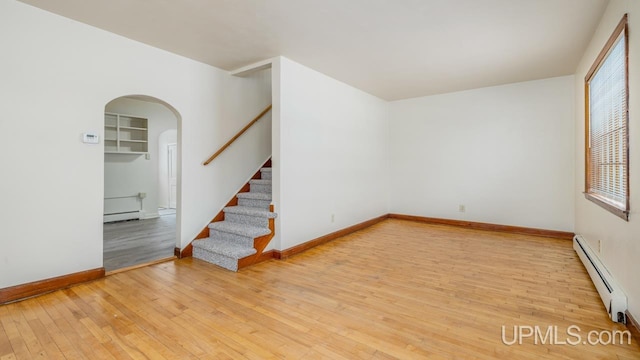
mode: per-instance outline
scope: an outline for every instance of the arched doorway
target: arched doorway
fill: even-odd
[[[129,95],[116,98],[105,105],[104,144],[104,195],[103,238],[103,265],[106,271],[110,272],[155,262],[172,257],[178,240],[177,231],[177,221],[180,211],[179,191],[180,171],[179,157],[180,141],[179,137],[180,115],[172,106],[157,98],[139,95]],[[167,191],[173,186],[175,190],[173,198],[169,200]],[[168,144],[172,145],[172,154],[163,153],[169,149]],[[167,178],[170,171],[173,181]]]

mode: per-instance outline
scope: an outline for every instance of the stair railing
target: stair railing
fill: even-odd
[[[267,113],[272,109],[272,105],[268,105],[263,111],[252,120],[242,129],[226,143],[217,151],[206,160],[206,161],[202,164],[206,166],[210,163],[225,150],[237,139],[245,132],[254,124],[259,120]]]

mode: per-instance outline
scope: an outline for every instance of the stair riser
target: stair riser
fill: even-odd
[[[261,171],[261,179],[267,180],[271,180],[272,178],[272,172],[270,171]]]
[[[270,194],[271,192],[271,185],[255,184],[251,184],[250,186],[250,190],[251,192],[264,193]]]
[[[252,238],[220,231],[212,229],[210,229],[210,236],[208,237],[215,239],[235,241],[244,246],[253,247],[254,239]]]
[[[247,199],[238,199],[238,205],[241,206],[246,206],[259,208],[267,210],[271,209],[270,208],[271,201],[267,200]]]
[[[243,224],[264,227],[269,227],[269,222],[268,218],[263,217],[259,217],[247,215],[230,213],[225,213],[225,221],[228,221]]]
[[[202,260],[212,263],[229,270],[233,271],[237,271],[238,261],[230,257],[220,254],[213,253],[209,251],[195,247],[194,246],[193,253],[193,257]]]

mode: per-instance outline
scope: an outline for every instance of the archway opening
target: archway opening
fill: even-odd
[[[104,143],[104,193],[103,234],[103,266],[107,272],[111,272],[165,260],[174,257],[174,250],[179,241],[178,223],[180,214],[180,145],[179,132],[181,116],[174,107],[157,98],[143,95],[127,95],[115,99],[105,104]]]

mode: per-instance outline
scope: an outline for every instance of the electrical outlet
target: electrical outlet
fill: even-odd
[[[466,210],[465,205],[461,205],[463,204],[459,205],[459,212],[464,213]]]
[[[331,214],[331,222],[333,223],[335,220],[335,214]]]

